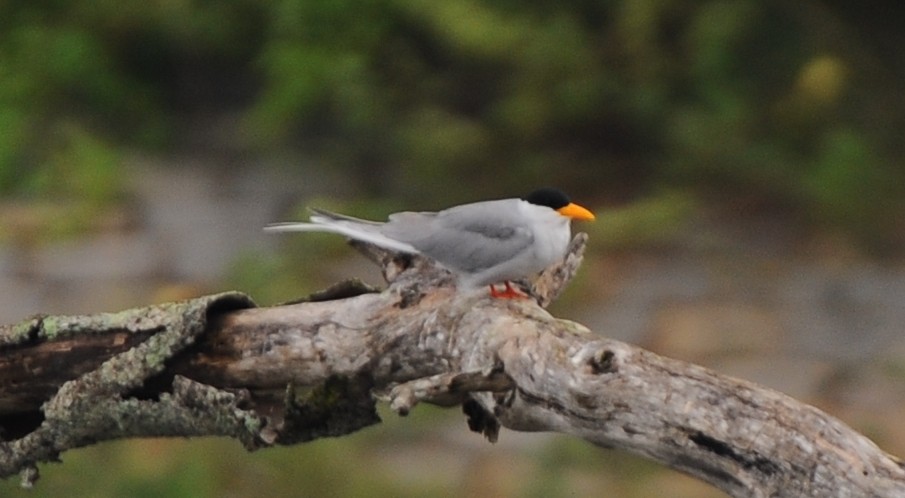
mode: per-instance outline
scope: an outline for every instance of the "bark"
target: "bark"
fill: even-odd
[[[222,435],[237,438],[249,449],[341,436],[377,422],[376,400],[385,400],[402,416],[424,401],[445,406],[462,405],[470,428],[496,441],[501,426],[520,431],[555,431],[579,437],[598,445],[629,450],[693,475],[737,497],[905,496],[905,470],[902,463],[835,418],[777,392],[593,334],[579,324],[554,318],[541,307],[553,300],[578,268],[586,238],[577,236],[566,259],[526,287],[534,298],[507,300],[490,298],[486,292],[457,293],[448,274],[423,259],[394,255],[369,246],[357,246],[382,267],[390,286],[381,293],[354,282],[340,284],[302,302],[258,309],[245,295],[231,293],[111,314],[71,317],[39,317],[0,330],[0,477],[21,473],[25,485],[37,478],[37,462],[53,461],[65,450],[107,439],[128,437]]]

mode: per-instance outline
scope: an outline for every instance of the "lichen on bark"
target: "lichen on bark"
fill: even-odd
[[[118,331],[148,335],[147,339],[137,345],[107,359],[91,371],[63,383],[57,392],[42,405],[39,425],[20,437],[0,443],[0,476],[6,476],[24,469],[23,484],[28,485],[37,477],[35,464],[44,461],[57,461],[61,451],[95,443],[102,440],[136,436],[167,435],[185,436],[218,434],[238,436],[249,448],[255,445],[255,433],[264,425],[260,416],[239,407],[242,396],[172,375],[164,389],[147,398],[141,387],[165,370],[166,365],[204,333],[211,310],[252,308],[255,304],[243,294],[231,292],[185,301],[129,310],[122,312],[80,316],[36,317],[0,331],[0,343],[7,349],[28,343],[57,340],[82,334],[100,334]]]

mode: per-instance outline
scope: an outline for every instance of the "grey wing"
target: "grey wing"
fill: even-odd
[[[526,228],[515,226],[507,215],[494,209],[489,209],[486,202],[482,206],[464,205],[438,213],[400,213],[393,215],[381,231],[393,238],[407,242],[424,254],[452,269],[473,273],[479,272],[509,260],[527,249],[533,243],[533,233]]]

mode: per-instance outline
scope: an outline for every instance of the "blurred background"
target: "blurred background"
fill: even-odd
[[[579,0],[561,1],[419,0],[31,1],[0,3],[0,322],[13,323],[35,313],[95,313],[238,288],[264,306],[296,298],[343,278],[356,277],[380,285],[379,273],[335,236],[262,234],[267,222],[302,219],[307,204],[378,219],[399,209],[437,209],[464,202],[525,194],[539,186],[558,186],[598,213],[598,222],[574,227],[591,233],[589,254],[579,278],[551,311],[583,323],[598,333],[764,384],[816,405],[864,432],[890,453],[905,457],[905,175],[902,132],[905,121],[905,3],[825,0],[783,1]],[[34,496],[529,496],[723,497],[703,484],[630,455],[597,448],[556,434],[503,433],[495,446],[468,432],[459,411],[420,407],[405,420],[383,410],[385,423],[340,439],[250,453],[228,440],[141,440],[107,443],[64,453],[62,465],[45,465]],[[0,483],[2,496],[22,494],[13,478]]]

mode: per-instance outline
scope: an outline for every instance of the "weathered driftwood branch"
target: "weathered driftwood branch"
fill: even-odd
[[[27,484],[37,476],[37,462],[56,460],[62,451],[106,439],[142,436],[226,435],[239,439],[248,449],[342,435],[376,422],[375,397],[386,398],[397,413],[406,414],[419,402],[463,406],[470,427],[495,441],[500,426],[523,431],[555,431],[575,435],[596,444],[635,452],[700,478],[738,497],[905,496],[905,469],[899,461],[833,417],[776,392],[592,334],[580,325],[552,317],[541,308],[556,296],[580,264],[585,237],[578,236],[563,264],[549,270],[529,288],[536,299],[498,300],[484,293],[458,294],[451,286],[450,276],[420,258],[399,257],[369,246],[358,247],[382,266],[390,286],[381,293],[354,283],[338,285],[305,302],[261,309],[237,293],[117,313],[78,317],[39,317],[0,331],[0,476],[21,472]]]

